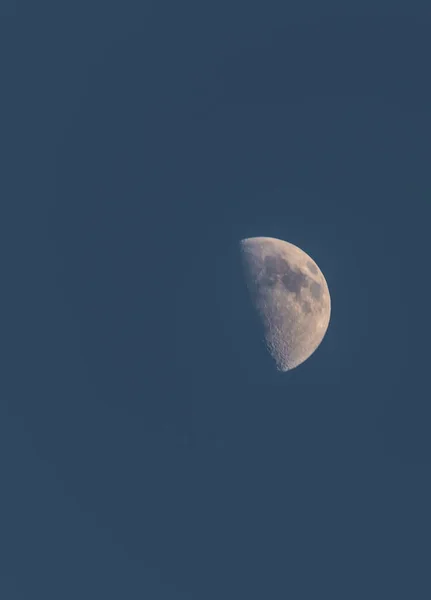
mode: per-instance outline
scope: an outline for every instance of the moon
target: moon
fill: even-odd
[[[240,245],[243,268],[247,285],[253,304],[259,315],[264,327],[264,334],[266,345],[279,371],[292,370],[305,361],[313,354],[323,340],[329,324],[331,311],[331,301],[327,283],[321,271],[313,259],[298,247],[285,241],[268,237],[254,237],[241,240]]]

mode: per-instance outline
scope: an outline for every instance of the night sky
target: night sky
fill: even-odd
[[[431,407],[429,398],[431,157],[430,13],[426,3],[391,2],[386,9],[377,2],[296,2],[95,0],[8,2],[0,10],[0,191],[1,294],[0,481],[0,598],[7,600],[202,600],[429,599],[431,592]],[[240,273],[238,241],[249,236],[277,237],[295,244],[312,256],[326,276],[332,299],[332,318],[324,341],[308,361],[289,373],[278,373],[266,350]]]

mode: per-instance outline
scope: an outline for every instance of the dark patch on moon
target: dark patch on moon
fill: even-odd
[[[274,287],[280,279],[280,275],[288,268],[288,263],[284,260],[278,255],[273,256],[269,256],[265,257],[264,262],[264,272],[259,279],[259,285],[263,287]]]
[[[274,255],[266,256],[264,260],[265,269],[267,273],[270,273],[276,276],[281,274],[289,268],[289,263],[278,254]]]
[[[295,271],[289,268],[289,271],[283,275],[281,279],[283,284],[287,291],[294,293],[298,296],[300,295],[302,289],[308,286],[308,280],[307,276],[303,273],[299,271]]]
[[[267,273],[262,276],[259,281],[259,285],[263,287],[273,287],[277,284],[278,277],[273,274],[271,274]]]
[[[280,255],[274,255],[266,256],[264,260],[264,273],[259,280],[259,285],[265,287],[274,287],[279,281],[289,293],[293,293],[297,296],[301,295],[301,290],[309,286],[310,281],[306,273],[294,269],[290,266],[289,262]]]
[[[316,282],[314,282],[311,284],[310,291],[313,297],[317,300],[319,300],[322,296],[322,288],[320,284]]]
[[[311,312],[311,304],[307,301],[303,301],[302,304],[302,308],[304,312],[308,314],[309,313]]]
[[[316,275],[318,274],[318,270],[315,264],[314,264],[310,261],[308,261],[307,264],[308,267],[311,272]]]

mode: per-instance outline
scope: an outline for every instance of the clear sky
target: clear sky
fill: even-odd
[[[393,2],[387,11],[377,3],[267,2],[158,2],[77,0],[73,1],[12,2],[0,18],[2,193],[0,203],[2,296],[0,418],[0,597],[9,600],[129,599],[206,600],[429,598],[431,467],[429,383],[429,264],[431,89],[429,76],[430,18],[425,4]],[[264,349],[240,277],[237,249],[239,239],[252,236],[276,237],[294,243],[314,258],[327,279],[332,299],[332,318],[325,340],[311,358],[291,373],[278,374]]]

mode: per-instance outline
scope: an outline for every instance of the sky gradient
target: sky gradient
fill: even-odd
[[[0,467],[1,486],[0,591],[1,598],[199,600],[429,598],[431,451],[428,369],[430,320],[428,316],[431,104],[429,15],[425,5],[392,3],[390,13],[368,1],[355,11],[335,3],[287,3],[109,2],[22,2],[0,20],[2,91],[2,199],[0,208],[3,290]],[[331,324],[321,345],[308,361],[288,374],[277,373],[264,348],[240,277],[238,241],[253,236],[277,237],[297,245],[314,258],[328,281],[332,303]]]

